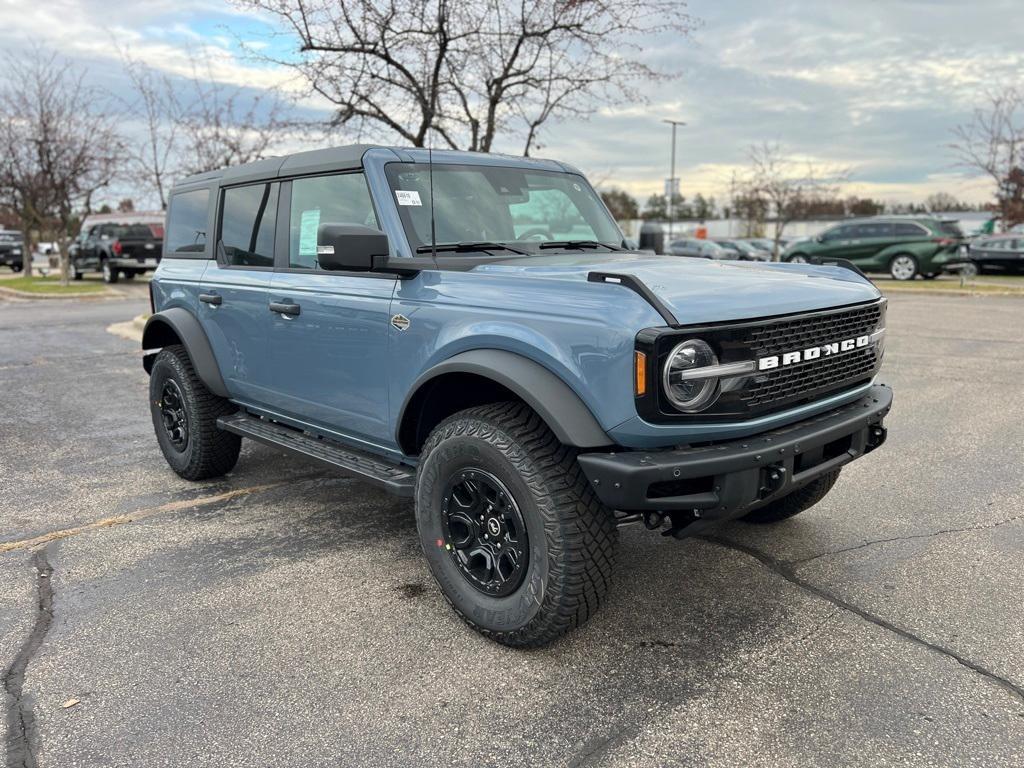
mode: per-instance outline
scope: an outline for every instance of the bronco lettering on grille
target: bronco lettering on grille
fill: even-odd
[[[867,347],[870,343],[870,335],[863,335],[858,337],[830,343],[797,351],[787,352],[781,355],[764,356],[758,359],[758,370],[763,371],[796,364],[821,358],[829,357],[860,348]]]

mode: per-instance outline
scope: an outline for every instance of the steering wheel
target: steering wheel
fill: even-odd
[[[539,227],[527,230],[515,238],[518,241],[529,241],[533,242],[546,241],[550,241],[555,239],[549,229]]]

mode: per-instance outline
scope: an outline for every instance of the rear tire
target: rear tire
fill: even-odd
[[[240,452],[241,437],[217,428],[217,418],[237,411],[236,407],[227,400],[211,393],[199,378],[184,347],[180,345],[172,345],[160,350],[153,365],[150,380],[150,410],[159,445],[168,463],[177,474],[188,480],[201,480],[224,475],[235,466]]]
[[[781,498],[751,512],[741,518],[745,522],[756,524],[771,524],[793,517],[820,502],[830,491],[839,477],[840,470],[836,469],[823,475],[802,488],[796,490]]]
[[[586,622],[599,608],[610,586],[617,533],[613,512],[602,505],[590,488],[576,460],[577,450],[562,445],[534,411],[520,402],[507,402],[473,408],[457,413],[437,426],[424,444],[416,482],[416,519],[421,542],[429,567],[446,599],[467,625],[496,642],[515,647],[540,647]],[[512,547],[516,559],[503,560]],[[488,531],[501,533],[486,541]]]
[[[801,253],[796,253],[789,256],[784,260],[788,263],[809,263],[807,256]]]
[[[110,266],[109,262],[107,260],[103,260],[101,264],[101,270],[103,282],[109,284],[114,284],[118,282],[119,276],[118,271]]]
[[[12,272],[16,273],[20,273],[23,269],[23,263],[11,263],[11,268]]]

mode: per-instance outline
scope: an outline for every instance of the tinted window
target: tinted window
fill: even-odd
[[[316,267],[317,230],[320,224],[356,224],[379,229],[368,189],[364,177],[361,173],[348,174],[297,179],[292,182],[290,218],[290,267],[311,269]]]
[[[865,222],[854,226],[853,231],[855,233],[851,236],[858,238],[883,238],[892,236],[892,225],[885,222]]]
[[[897,222],[892,225],[895,237],[922,237],[927,234],[920,226],[911,222]]]
[[[274,245],[278,190],[279,185],[275,183],[229,188],[224,190],[221,220],[221,242],[228,264],[238,266],[272,267],[274,259]]]
[[[173,195],[169,205],[168,223],[165,244],[165,253],[202,253],[205,247],[209,189],[203,189]]]
[[[852,237],[853,225],[844,225],[842,226],[836,227],[823,233],[822,238],[825,241],[832,241],[846,239]]]

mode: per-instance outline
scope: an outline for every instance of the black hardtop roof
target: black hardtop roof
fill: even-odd
[[[376,149],[390,151],[398,162],[427,162],[427,149],[398,147],[375,144],[353,144],[312,150],[264,159],[245,164],[192,175],[178,181],[174,188],[205,184],[226,185],[279,177],[337,171],[354,170],[362,167],[363,157],[367,151]],[[579,173],[577,169],[556,161],[496,154],[445,150],[432,151],[433,163],[503,164],[557,171]]]

